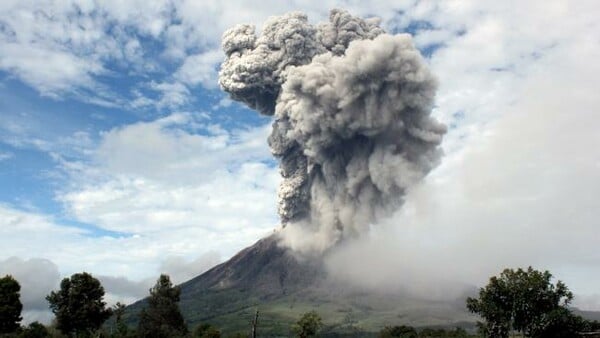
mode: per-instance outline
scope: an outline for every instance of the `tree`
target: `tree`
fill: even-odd
[[[58,330],[68,335],[86,336],[99,329],[102,324],[111,316],[111,310],[106,308],[106,304],[103,300],[105,292],[100,282],[89,273],[84,272],[74,274],[69,278],[63,279],[60,285],[60,290],[51,292],[46,298],[50,305],[50,308],[56,317],[56,326]]]
[[[42,324],[36,321],[31,323],[26,327],[24,328],[23,329],[18,336],[20,338],[42,338],[51,337],[51,336],[47,328]]]
[[[565,311],[570,313],[566,306],[571,302],[573,296],[564,283],[558,281],[555,285],[551,283],[552,276],[549,271],[540,272],[530,267],[526,270],[519,268],[518,270],[506,269],[498,277],[494,276],[486,287],[480,289],[478,298],[467,298],[467,310],[480,315],[486,323],[479,323],[480,329],[484,335],[492,337],[507,337],[511,330],[521,331],[526,337],[539,337],[543,332],[547,332],[550,327],[561,321],[570,320],[565,317]]]
[[[431,328],[425,328],[419,332],[419,338],[434,338],[438,337],[451,338],[449,337],[458,338],[463,338],[470,337],[464,329],[458,327],[453,330],[448,330],[440,328],[435,329]]]
[[[20,301],[20,285],[12,276],[8,275],[0,279],[0,334],[11,333],[16,331],[20,327],[19,323],[21,320],[22,303]]]
[[[142,337],[167,337],[182,336],[187,334],[187,328],[185,324],[184,319],[179,309],[178,304],[180,297],[180,288],[172,285],[169,276],[162,274],[159,278],[154,286],[149,290],[150,296],[148,299],[148,307],[141,312],[138,327],[138,335]]]
[[[403,325],[401,326],[387,326],[379,332],[379,338],[390,338],[394,337],[411,338],[418,338],[418,333],[414,328],[410,326]]]
[[[311,311],[306,313],[292,326],[292,330],[298,337],[303,338],[311,337],[316,335],[323,325],[321,317],[314,311]]]
[[[113,336],[120,337],[127,337],[129,333],[129,330],[123,319],[123,315],[125,314],[125,310],[126,306],[123,304],[119,302],[117,302],[114,306],[112,311],[115,316],[115,331],[113,335]]]

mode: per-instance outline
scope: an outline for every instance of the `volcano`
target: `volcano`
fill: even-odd
[[[397,325],[457,327],[473,328],[475,319],[466,312],[463,297],[454,302],[425,301],[398,294],[359,289],[341,281],[330,279],[321,258],[297,258],[290,250],[279,246],[277,235],[271,235],[242,250],[227,261],[180,285],[181,291],[180,308],[190,328],[202,323],[209,323],[217,327],[225,334],[249,332],[252,321],[258,309],[258,331],[260,337],[290,337],[290,326],[300,318],[303,313],[314,310],[323,318],[325,336],[373,336],[386,325]],[[130,306],[128,311],[132,320],[146,304],[144,299]]]

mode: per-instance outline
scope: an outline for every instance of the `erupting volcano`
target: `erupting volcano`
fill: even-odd
[[[279,188],[279,214],[282,222],[284,243],[296,250],[322,252],[344,238],[361,234],[380,218],[389,215],[401,205],[407,188],[419,181],[438,164],[441,155],[440,144],[447,128],[430,116],[434,103],[436,82],[408,34],[391,35],[384,32],[376,19],[363,20],[342,10],[332,10],[329,22],[314,26],[309,23],[305,14],[295,12],[272,18],[265,25],[260,35],[256,35],[254,26],[237,25],[224,33],[222,44],[226,57],[219,75],[220,85],[232,98],[265,115],[275,116],[268,142],[272,152],[278,159],[283,180]]]

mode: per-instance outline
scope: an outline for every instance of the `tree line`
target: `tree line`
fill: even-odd
[[[221,337],[212,327],[200,326],[193,331],[189,333],[178,306],[180,291],[179,287],[173,286],[168,275],[161,275],[154,286],[149,290],[148,305],[140,314],[139,323],[136,329],[129,328],[124,322],[125,304],[118,303],[113,307],[108,307],[104,299],[105,291],[99,280],[86,272],[73,274],[70,278],[65,278],[61,281],[59,290],[51,292],[46,298],[55,317],[52,325],[47,327],[38,322],[34,322],[24,327],[19,324],[22,319],[21,312],[23,307],[20,301],[20,285],[12,276],[8,275],[0,279],[0,337],[26,338],[49,337],[148,337]],[[109,329],[102,327],[112,315],[114,319],[114,325]]]
[[[189,331],[178,305],[180,298],[180,288],[172,284],[168,275],[161,275],[150,290],[147,305],[140,313],[137,328],[130,328],[124,321],[125,305],[118,303],[111,308],[103,300],[105,292],[100,282],[89,273],[83,272],[62,280],[59,290],[51,292],[46,298],[55,317],[53,325],[47,327],[37,322],[24,326],[20,326],[22,307],[19,283],[10,274],[0,279],[0,336],[26,338],[49,337],[153,337],[161,338],[184,337],[219,338],[221,334],[219,329],[209,324],[201,324]],[[489,283],[479,290],[478,296],[466,298],[466,306],[469,311],[480,316],[482,320],[478,322],[478,332],[475,336],[460,328],[452,330],[426,328],[418,329],[405,325],[387,326],[378,333],[379,338],[401,337],[406,338],[447,337],[484,337],[503,338],[513,336],[540,338],[564,338],[588,336],[590,332],[600,331],[600,322],[586,320],[572,312],[569,305],[573,298],[573,294],[562,281],[552,284],[552,275],[547,271],[541,272],[530,267],[526,269],[506,269],[498,276],[491,277]],[[290,329],[294,336],[302,338],[317,337],[323,326],[322,318],[314,310],[304,314]],[[102,326],[111,316],[115,323],[108,329]],[[234,338],[249,337],[244,332],[229,336]],[[255,335],[257,322],[255,318],[250,336]]]

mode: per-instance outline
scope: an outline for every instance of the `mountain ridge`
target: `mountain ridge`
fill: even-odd
[[[316,310],[323,319],[325,326],[324,331],[337,334],[365,336],[373,335],[386,325],[408,324],[413,326],[474,327],[476,318],[466,312],[463,302],[441,302],[420,300],[400,295],[363,290],[329,279],[322,259],[306,257],[299,258],[290,250],[279,245],[278,234],[272,234],[243,249],[230,259],[179,285],[181,289],[180,308],[188,325],[192,327],[200,323],[209,323],[218,327],[225,333],[248,332],[255,311],[259,309],[259,327],[262,337],[289,337],[291,325],[306,311]],[[138,314],[145,305],[147,300],[143,299],[128,307],[126,321],[134,325]]]

